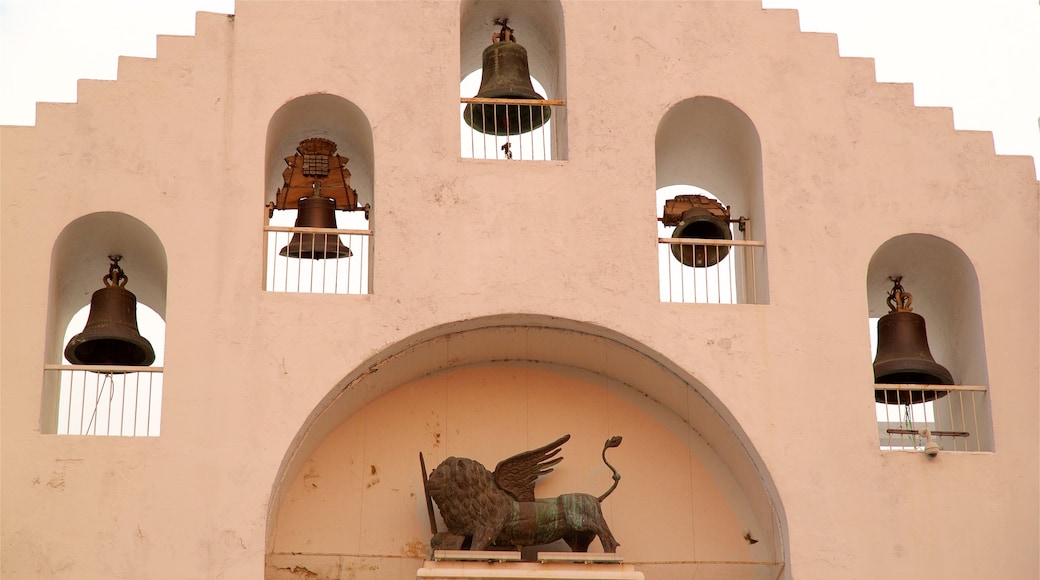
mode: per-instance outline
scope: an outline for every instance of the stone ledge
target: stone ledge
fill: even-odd
[[[636,571],[634,566],[614,561],[601,561],[593,563],[566,561],[526,562],[506,561],[428,561],[417,571],[416,577],[420,579],[427,578],[447,580],[489,580],[500,579],[523,580],[644,580],[643,573]],[[539,553],[540,559],[547,553]],[[598,554],[588,556],[603,556]]]

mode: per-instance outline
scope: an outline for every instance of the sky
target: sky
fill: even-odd
[[[764,8],[798,8],[802,31],[836,32],[841,56],[874,57],[877,79],[882,82],[913,82],[916,105],[952,107],[957,129],[992,131],[997,154],[1031,155],[1040,169],[1040,3],[1036,0],[761,0]],[[196,11],[234,13],[234,0],[0,0],[0,125],[31,125],[35,123],[35,102],[75,102],[78,78],[115,79],[119,55],[155,57],[156,34],[193,35]]]

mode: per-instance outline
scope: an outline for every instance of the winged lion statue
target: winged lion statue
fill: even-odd
[[[612,472],[613,485],[599,497],[584,493],[571,493],[552,498],[535,499],[535,482],[541,476],[549,473],[564,457],[557,457],[563,444],[570,439],[569,433],[544,446],[517,454],[500,462],[492,474],[479,462],[467,458],[449,457],[440,463],[427,477],[424,459],[419,453],[433,538],[430,545],[435,549],[458,549],[483,550],[495,547],[515,547],[518,551],[524,546],[547,544],[561,539],[575,552],[586,552],[593,539],[598,537],[605,553],[615,553],[618,545],[603,516],[600,504],[617,486],[622,476],[606,459],[606,449],[619,446],[622,438],[616,435],[605,442],[602,453],[603,461]],[[433,510],[434,500],[449,531],[437,533]]]

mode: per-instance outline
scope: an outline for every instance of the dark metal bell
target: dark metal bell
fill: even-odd
[[[348,258],[352,256],[352,251],[340,241],[339,235],[333,234],[296,232],[286,247],[280,249],[279,255],[295,258],[308,259],[329,259]],[[299,199],[297,220],[294,227],[303,227],[337,229],[334,198],[318,196],[307,196]]]
[[[118,259],[114,256],[109,275],[104,278],[106,286],[93,293],[87,322],[82,332],[74,336],[65,347],[64,355],[73,364],[135,366],[149,366],[155,359],[155,354],[150,342],[139,333],[136,315],[136,296],[124,288],[127,279],[117,265]]]
[[[543,96],[536,92],[531,81],[526,49],[515,41],[504,39],[485,48],[482,57],[482,79],[476,98],[526,99],[545,100]],[[550,106],[491,104],[467,104],[463,114],[465,122],[475,130],[487,134],[500,136],[521,134],[536,129],[549,120],[551,113]]]
[[[688,238],[733,240],[728,218],[718,215],[718,212],[706,207],[694,207],[683,212],[681,219],[672,234],[672,238]],[[675,258],[685,265],[701,268],[713,266],[728,256],[730,246],[714,246],[674,244],[671,249]]]
[[[928,343],[924,317],[909,310],[909,293],[904,293],[896,280],[899,291],[896,296],[903,297],[898,308],[881,317],[878,322],[878,336],[877,353],[873,365],[876,384],[903,384],[954,385],[952,374],[932,357]],[[905,404],[927,402],[946,395],[948,391],[901,391],[880,389],[875,391],[876,402],[894,404]],[[893,304],[893,296],[890,294],[889,305]]]

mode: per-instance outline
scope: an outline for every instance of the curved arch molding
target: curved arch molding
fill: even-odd
[[[687,372],[624,335],[583,322],[538,315],[499,315],[461,321],[428,329],[384,350],[343,378],[314,409],[287,450],[273,486],[268,510],[267,537],[268,559],[311,554],[351,557],[390,552],[423,559],[429,535],[416,454],[423,451],[430,470],[447,455],[469,456],[492,468],[501,459],[572,431],[573,438],[563,449],[567,458],[550,477],[539,480],[539,497],[577,491],[599,494],[611,483],[599,455],[605,436],[633,434],[616,452],[619,459],[630,453],[621,488],[603,505],[625,531],[615,530],[627,559],[645,562],[647,566],[697,566],[708,560],[766,571],[782,567],[786,551],[784,516],[774,483],[745,434],[707,388]],[[700,526],[657,524],[661,534],[638,532],[624,522],[647,517],[639,514],[674,497],[678,522],[700,518]],[[381,501],[401,514],[380,513],[378,522],[398,520],[384,535],[396,535],[390,548],[367,550],[345,540],[381,524],[366,519]],[[301,525],[324,529],[313,538],[300,531]],[[350,494],[357,505],[336,507]],[[750,531],[755,543],[744,540],[744,531]],[[656,521],[670,520],[667,510]]]

